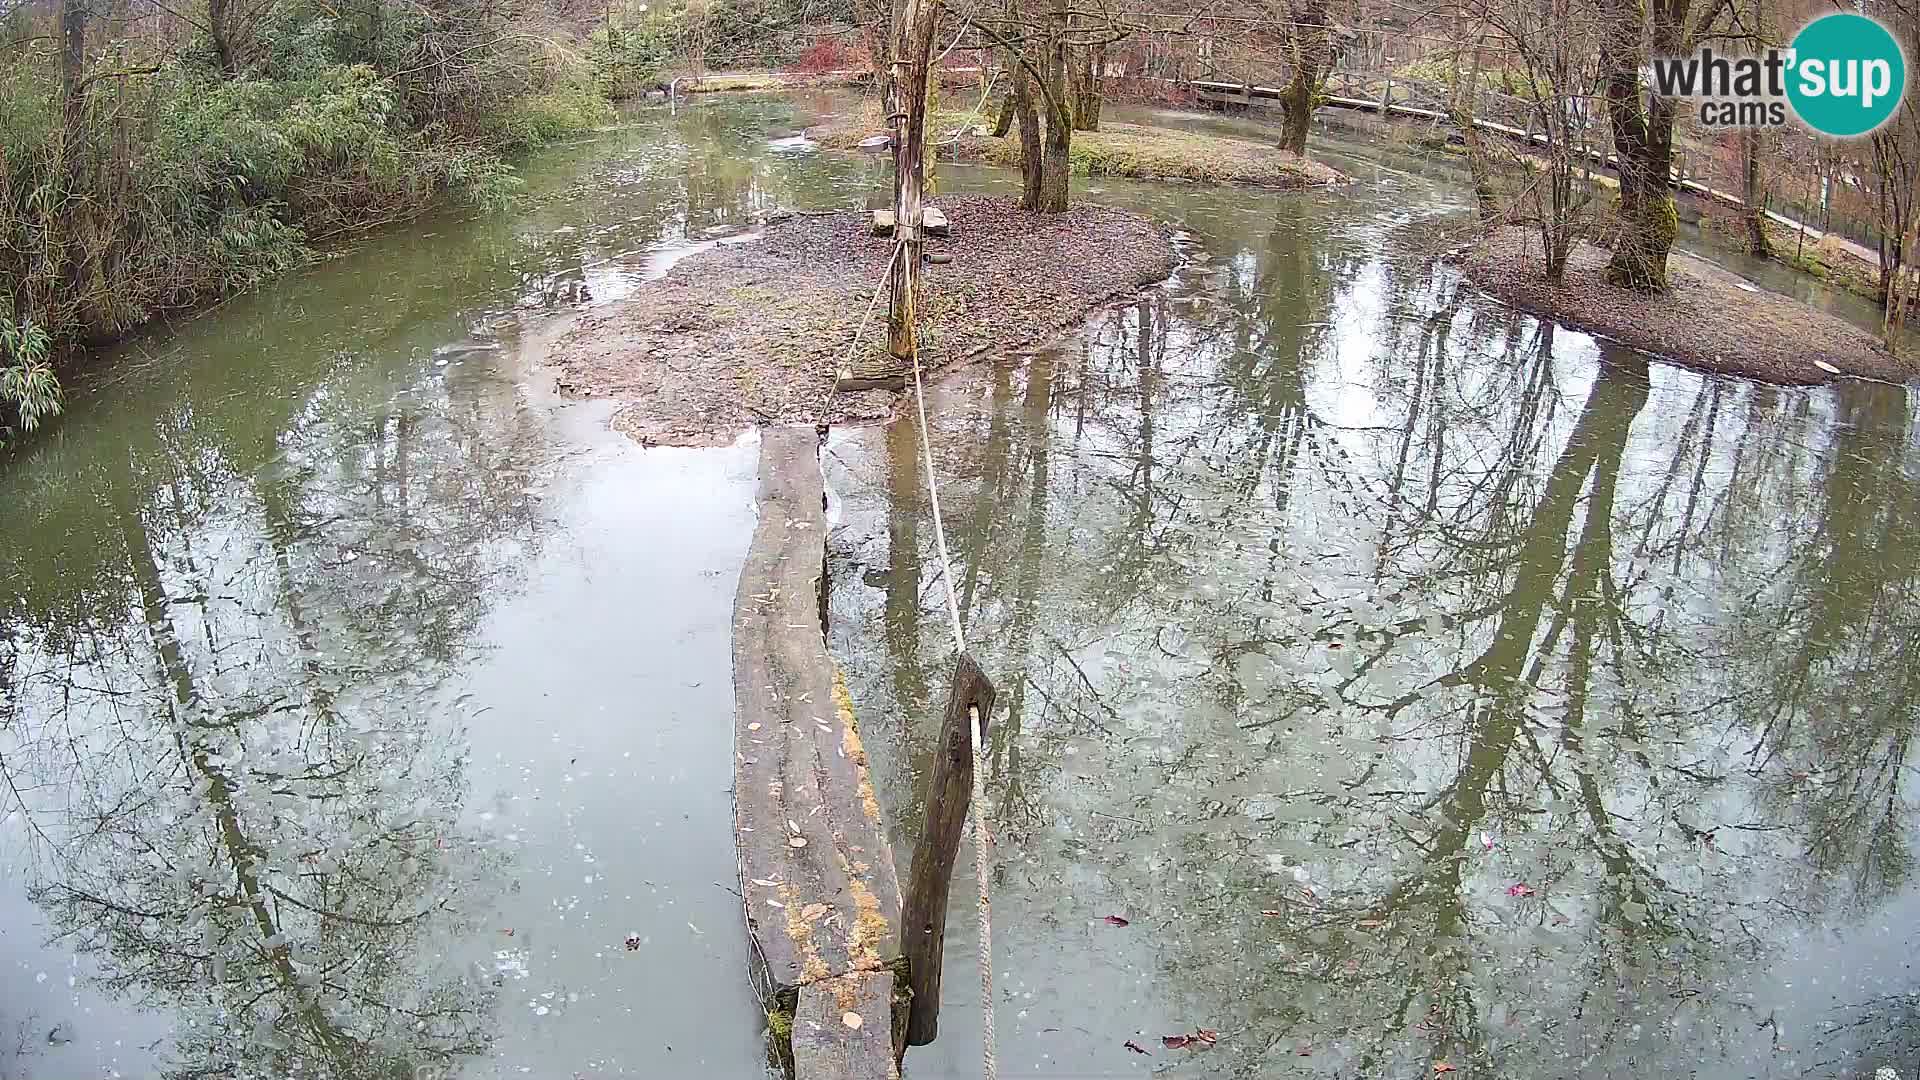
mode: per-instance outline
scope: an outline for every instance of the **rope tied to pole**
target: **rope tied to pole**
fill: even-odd
[[[972,783],[968,806],[974,840],[978,943],[977,960],[980,984],[983,1049],[983,1080],[997,1080],[997,1067],[992,962],[991,904],[989,882],[991,836],[986,823],[985,768],[985,727],[989,719],[974,702],[966,704],[972,763]],[[917,348],[912,350],[911,364],[922,464],[925,473],[946,600],[945,606],[957,656],[965,657],[965,630],[960,614],[931,449],[921,361]],[[897,238],[886,269],[865,314],[857,325],[842,366],[850,362],[860,338],[899,259],[909,257],[907,240]]]
[[[990,836],[986,827],[984,722],[976,706],[968,705],[969,727],[973,759],[972,790],[969,806],[974,838],[978,938],[977,957],[981,990],[981,1011],[984,1080],[996,1080],[997,1072],[991,944],[991,903],[989,890]],[[965,653],[965,634],[959,610],[931,451],[920,358],[917,349],[911,361],[920,441],[947,606],[956,654]]]

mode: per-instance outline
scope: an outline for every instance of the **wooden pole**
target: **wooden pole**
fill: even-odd
[[[968,812],[973,780],[973,764],[970,714],[979,716],[983,731],[995,701],[995,689],[972,657],[963,653],[958,657],[952,686],[927,785],[925,827],[913,857],[902,919],[903,952],[909,962],[908,979],[912,994],[906,1038],[907,1045],[926,1045],[936,1038],[950,882]]]
[[[903,370],[912,364],[916,355],[915,310],[917,279],[922,257],[921,210],[924,181],[925,116],[929,62],[937,5],[935,0],[905,0],[895,27],[892,62],[889,69],[894,137],[895,185],[894,226],[896,240],[906,245],[901,258],[894,260],[890,279],[889,354]]]

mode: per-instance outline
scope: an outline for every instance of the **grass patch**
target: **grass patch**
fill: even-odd
[[[1072,173],[1084,176],[1242,184],[1287,189],[1326,186],[1343,182],[1348,178],[1330,167],[1253,140],[1152,126],[1104,122],[1099,131],[1074,132],[1069,158]],[[929,129],[945,155],[962,161],[1014,168],[1020,165],[1020,142],[1012,135],[1000,139],[982,133],[986,120],[966,111],[939,112],[929,119]],[[876,107],[857,109],[812,133],[823,146],[848,150],[881,128]]]
[[[852,81],[859,76],[842,74],[813,75],[776,72],[762,72],[712,76],[691,80],[679,88],[685,92],[694,94],[732,92],[774,91],[803,86],[838,85]]]

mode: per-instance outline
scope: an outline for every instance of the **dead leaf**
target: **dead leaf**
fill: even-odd
[[[859,1014],[851,1011],[843,1012],[842,1022],[848,1028],[857,1030],[863,1025],[863,1019]]]
[[[1109,925],[1116,927],[1126,927],[1130,925],[1130,921],[1123,917],[1116,915],[1106,915],[1103,921]]]
[[[1456,1067],[1443,1060],[1433,1063],[1433,1070],[1435,1074],[1442,1074],[1451,1073],[1457,1071]]]
[[[624,942],[625,946],[628,951],[634,951],[639,948],[641,941],[638,935],[628,935]]]
[[[1570,921],[1569,917],[1563,914],[1556,913],[1551,920],[1551,924],[1555,926],[1567,925]]]
[[[1196,1029],[1193,1033],[1162,1036],[1163,1046],[1168,1049],[1184,1049],[1193,1048],[1203,1050],[1211,1049],[1220,1038],[1216,1029]]]
[[[1149,1051],[1140,1046],[1132,1040],[1128,1040],[1123,1044],[1125,1049],[1141,1055],[1151,1056]]]
[[[1382,919],[1365,919],[1357,922],[1356,926],[1361,929],[1372,930],[1387,925],[1388,920]]]
[[[1310,1045],[1303,1044],[1296,1049],[1296,1056],[1307,1057],[1312,1055],[1312,1049]]]
[[[1270,918],[1282,916],[1283,912],[1279,910],[1269,909],[1264,909],[1260,912],[1261,916]]]
[[[511,937],[514,935],[514,929],[510,927],[503,929],[503,932],[506,936]]]
[[[1517,883],[1507,888],[1507,894],[1511,897],[1526,897],[1535,895],[1535,890],[1531,887],[1523,883]]]
[[[802,917],[808,921],[817,920],[825,916],[831,907],[824,903],[812,903],[802,908],[801,913]]]

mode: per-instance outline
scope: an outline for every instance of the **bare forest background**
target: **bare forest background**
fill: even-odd
[[[614,122],[611,104],[718,72],[785,71],[889,84],[889,63],[918,32],[931,35],[932,62],[982,89],[929,115],[1019,141],[1028,209],[1066,209],[1074,132],[1100,129],[1105,100],[1195,103],[1197,81],[1273,88],[1274,153],[1305,155],[1315,114],[1337,96],[1425,110],[1441,147],[1468,160],[1484,224],[1535,230],[1554,276],[1581,242],[1610,248],[1613,282],[1658,292],[1675,235],[1675,184],[1685,177],[1723,194],[1711,216],[1749,247],[1876,296],[1897,322],[1913,289],[1898,270],[1916,243],[1920,130],[1910,101],[1872,138],[1836,143],[1802,131],[1710,132],[1645,85],[1645,59],[1710,44],[1730,53],[1786,42],[1803,22],[1836,6],[1802,0],[927,0],[197,0],[0,0],[0,442],[58,412],[61,376],[87,346],[111,340],[159,315],[253,286],[340,241],[449,199],[485,206],[513,195],[512,153]],[[1855,6],[1882,19],[1920,56],[1920,0],[1875,0]],[[1820,230],[1796,233],[1766,211]]]

